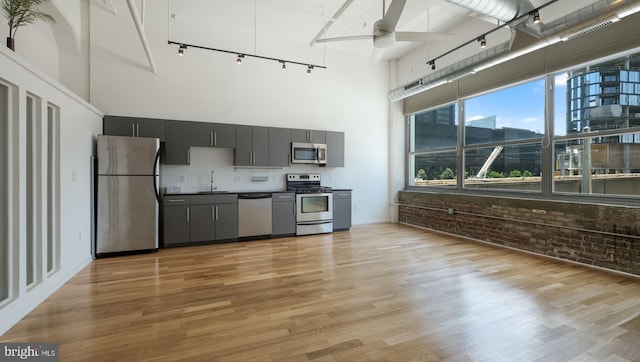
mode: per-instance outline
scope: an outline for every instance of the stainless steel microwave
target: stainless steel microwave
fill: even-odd
[[[293,142],[292,145],[292,149],[291,153],[292,157],[291,163],[296,164],[314,164],[325,165],[327,161],[327,144],[307,143],[297,143]]]

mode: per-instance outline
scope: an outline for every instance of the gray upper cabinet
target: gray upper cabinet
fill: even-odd
[[[112,116],[105,116],[103,120],[103,134],[108,135],[136,137],[158,138],[162,141],[165,141],[165,127],[164,120],[143,118]]]
[[[235,148],[235,125],[227,124],[221,124],[201,122],[190,122],[190,142],[191,146],[202,147],[216,147]]]
[[[291,142],[295,142],[306,143],[304,142],[313,143],[317,143],[322,144],[326,143],[326,132],[317,130],[296,129],[292,129],[291,132],[292,133],[291,138]]]
[[[269,158],[268,154],[269,148],[268,127],[246,126],[236,126],[236,141],[234,159],[234,165],[239,166],[269,166]]]
[[[269,158],[269,166],[278,167],[284,167],[289,166],[290,162],[291,146],[291,130],[284,128],[269,128],[268,132],[269,150],[268,154]]]
[[[342,132],[336,132],[326,131],[327,157],[327,167],[344,167],[344,154],[345,150],[344,133]]]
[[[236,138],[235,136],[236,126],[232,124],[214,124],[214,147],[233,148],[235,147],[235,142]]]
[[[213,124],[204,122],[190,122],[190,145],[197,147],[212,147],[214,143]]]
[[[164,164],[181,165],[188,165],[190,162],[190,122],[182,121],[166,121],[165,126],[166,138],[164,154]]]

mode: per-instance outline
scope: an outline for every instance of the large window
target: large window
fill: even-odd
[[[583,66],[458,101],[410,116],[409,185],[417,187],[445,187],[461,189],[484,189],[544,193],[569,193],[640,196],[640,52],[612,57]],[[460,125],[457,121],[458,116],[464,120]]]
[[[452,104],[411,116],[410,141],[410,172],[411,176],[410,185],[437,185],[451,187],[456,185],[456,150],[458,143],[458,109],[456,104]]]

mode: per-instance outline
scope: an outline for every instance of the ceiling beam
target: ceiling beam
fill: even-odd
[[[141,19],[136,6],[133,0],[127,0],[130,11],[132,17],[140,38],[147,57],[152,71],[154,74],[158,74],[158,69],[153,56]]]
[[[333,24],[347,9],[353,2],[355,0],[346,0],[345,2],[329,21],[328,21],[320,31],[313,39],[309,44],[310,46],[314,46],[318,40],[319,39],[323,37],[326,32]]]

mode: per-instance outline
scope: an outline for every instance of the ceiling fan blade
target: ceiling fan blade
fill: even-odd
[[[396,41],[405,41],[428,42],[434,42],[443,41],[451,38],[452,34],[445,33],[431,32],[395,32],[395,37]]]
[[[404,8],[406,0],[393,0],[390,5],[386,13],[383,17],[382,22],[382,28],[388,31],[394,31],[397,24]]]
[[[324,38],[316,40],[316,43],[320,43],[333,42],[340,41],[361,40],[369,40],[373,39],[373,35],[359,35],[355,36],[348,36],[342,37],[328,38]]]
[[[384,49],[380,48],[374,48],[371,56],[370,65],[373,66],[377,65],[381,60],[383,55],[384,55]]]

